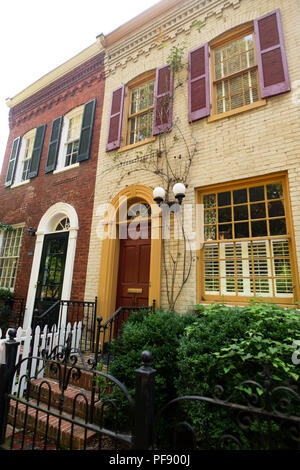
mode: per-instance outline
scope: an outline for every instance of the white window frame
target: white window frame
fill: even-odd
[[[0,266],[2,261],[3,260],[7,260],[12,261],[16,260],[14,275],[15,276],[10,276],[10,279],[13,280],[13,284],[8,287],[4,285],[2,285],[2,272],[0,272],[0,288],[6,288],[13,292],[15,287],[16,277],[18,266],[23,237],[25,224],[16,224],[11,226],[16,230],[23,229],[19,232],[21,232],[19,240],[19,244],[20,245],[16,246],[16,239],[15,237],[14,244],[14,248],[18,250],[16,255],[6,256],[2,256],[2,249],[3,249],[2,245],[4,237],[4,233],[9,231],[7,230],[1,230],[0,233]],[[12,234],[16,232],[11,232]]]
[[[30,162],[32,155],[34,144],[35,137],[36,133],[36,127],[26,133],[22,138],[21,145],[17,165],[16,172],[13,185],[11,186],[12,188],[21,185],[25,184],[30,182],[30,178],[22,179],[24,167],[25,163],[28,163],[28,169],[29,171]],[[25,155],[30,141],[32,142],[30,154]]]
[[[77,167],[81,164],[78,162],[65,166],[66,160],[67,150],[68,144],[74,141],[74,139],[68,141],[68,136],[70,121],[77,116],[81,116],[81,122],[82,122],[83,115],[84,109],[84,105],[75,108],[64,116],[63,119],[61,137],[57,162],[56,168],[53,173],[57,173],[68,170],[75,167]],[[81,123],[79,128],[80,128],[78,138],[79,140],[80,138]]]

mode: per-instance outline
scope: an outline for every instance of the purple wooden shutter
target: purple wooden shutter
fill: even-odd
[[[119,148],[121,143],[122,120],[123,116],[123,110],[125,90],[125,86],[122,86],[113,91],[112,95],[111,104],[109,124],[109,130],[106,151],[110,151]]]
[[[207,43],[189,52],[189,70],[188,68],[189,78],[188,82],[189,86],[189,123],[210,115],[210,95],[209,72],[209,54],[208,43]]]
[[[165,132],[171,129],[172,125],[173,105],[173,74],[170,65],[166,65],[157,69],[156,74],[155,97],[154,102],[153,125],[153,135],[157,135]]]
[[[262,98],[264,98],[285,92],[290,91],[290,82],[286,54],[285,50],[283,33],[280,10],[278,9],[255,20],[254,21],[255,34],[258,60],[258,66],[261,94]]]

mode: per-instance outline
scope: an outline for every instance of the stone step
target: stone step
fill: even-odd
[[[89,417],[91,412],[91,403],[92,395],[91,391],[69,384],[63,394],[60,389],[58,381],[51,378],[45,377],[46,378],[37,379],[31,382],[30,389],[30,397],[36,400],[39,399],[39,402],[53,407],[59,409],[60,402],[63,397],[63,410],[68,413],[80,418],[85,419]],[[101,415],[101,402],[97,402],[94,406],[94,421],[99,422]]]
[[[76,424],[71,422],[72,417],[69,413],[63,412],[60,416],[56,408],[49,407],[49,412],[47,406],[40,403],[37,405],[36,400],[32,399],[25,403],[21,403],[11,400],[8,418],[8,423],[17,428],[26,429],[26,432],[35,431],[38,438],[42,437],[47,441],[55,442],[56,446],[61,449],[67,449],[82,450],[89,446],[89,443],[95,441],[97,434],[95,431],[84,428],[84,420],[80,420],[80,418],[76,418]],[[38,410],[34,407],[38,406]]]
[[[82,369],[80,365],[77,366],[80,371],[79,378],[76,372],[76,365],[70,373],[69,384],[82,388],[88,391],[92,390],[94,375],[91,371]],[[45,368],[45,377],[52,379],[59,380],[59,367],[55,372],[55,369],[48,364]],[[71,366],[66,366],[68,372],[71,368]],[[61,366],[62,373],[64,366]]]

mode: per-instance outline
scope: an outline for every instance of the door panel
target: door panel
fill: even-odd
[[[38,315],[40,315],[53,305],[56,301],[61,299],[64,275],[69,232],[62,232],[53,234],[45,235],[38,278],[35,302],[35,309],[38,309]],[[58,319],[59,307],[56,312],[53,312],[52,324]]]
[[[134,239],[129,238],[120,240],[119,270],[116,308],[122,306],[126,307],[137,306],[148,306],[149,282],[151,241],[149,223],[143,224],[140,230],[141,234],[144,238]],[[145,238],[148,232],[150,238]]]

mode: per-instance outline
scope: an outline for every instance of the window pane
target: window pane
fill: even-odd
[[[267,235],[267,225],[266,221],[258,221],[256,222],[251,222],[252,237],[268,236]]]
[[[206,241],[212,240],[216,240],[216,226],[205,226],[204,229],[204,237]]]
[[[261,186],[257,187],[252,187],[249,189],[250,201],[253,202],[258,201],[262,201],[265,199],[264,190],[264,186]]]
[[[267,185],[267,198],[270,199],[276,199],[281,198],[283,197],[283,193],[282,184],[280,183],[272,183],[274,184]]]
[[[268,207],[269,217],[273,217],[284,216],[285,214],[283,201],[273,201],[268,203]]]
[[[232,226],[231,224],[228,224],[224,225],[219,225],[219,240],[226,239],[231,239],[232,237]]]
[[[231,208],[230,207],[228,208],[218,209],[218,222],[220,223],[227,222],[231,222],[232,218],[231,212]]]
[[[276,236],[277,235],[282,235],[286,234],[286,223],[285,219],[276,219],[272,220],[269,220],[270,231],[270,235]]]
[[[266,216],[265,202],[260,204],[254,204],[250,205],[251,220],[252,219],[258,219],[265,218]]]
[[[204,223],[207,224],[215,224],[216,222],[216,210],[205,210],[204,213]]]
[[[234,220],[238,221],[239,220],[248,220],[248,205],[244,205],[242,206],[238,206],[234,207]]]
[[[233,191],[233,203],[236,204],[241,204],[247,202],[247,190],[245,189],[239,189],[241,190],[237,190]]]
[[[216,205],[216,195],[214,194],[204,195],[203,200],[204,208],[214,208]]]
[[[249,236],[249,226],[248,222],[246,223],[235,223],[234,227],[235,233],[235,238],[248,238]]]
[[[218,206],[226,206],[231,204],[231,193],[230,191],[226,191],[228,192],[218,193]]]

